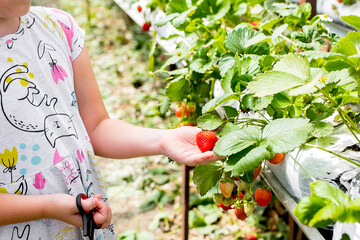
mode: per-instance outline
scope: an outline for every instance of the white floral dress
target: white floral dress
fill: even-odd
[[[20,26],[15,33],[0,37],[0,184],[0,193],[31,195],[58,193],[65,193],[75,196],[80,193],[84,193],[89,197],[95,194],[102,194],[103,200],[108,203],[100,170],[95,160],[91,143],[79,114],[74,88],[74,80],[72,68],[72,63],[80,54],[84,45],[84,32],[69,14],[56,9],[41,7],[31,7],[30,11],[21,18]],[[0,240],[27,239],[33,240],[72,239],[83,239],[81,229],[60,221],[52,219],[42,219],[36,221],[0,226]],[[112,224],[109,228],[96,230],[94,240],[115,239]]]

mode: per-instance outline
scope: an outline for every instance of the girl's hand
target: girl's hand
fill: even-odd
[[[167,131],[162,137],[161,142],[161,147],[164,155],[177,162],[186,165],[191,166],[200,165],[216,161],[222,158],[218,156],[212,151],[208,151],[203,153],[198,147],[196,141],[196,134],[202,130],[198,128],[185,126],[176,129],[172,129]]]
[[[44,217],[57,219],[78,227],[83,227],[82,220],[81,216],[75,202],[75,197],[67,194],[50,194],[50,201],[52,203],[47,206],[45,212]],[[102,228],[107,228],[110,224],[112,214],[110,207],[106,203],[101,200],[101,195],[99,194],[91,198],[85,199],[81,199],[81,203],[85,211],[93,210],[94,214],[94,220],[98,225],[102,224]]]
[[[93,196],[94,200],[98,199],[97,200],[97,202],[95,208],[92,209],[94,213],[93,218],[96,224],[100,225],[101,224],[103,229],[109,226],[111,222],[112,212],[110,206],[108,206],[105,202],[101,200],[101,194],[98,194]]]

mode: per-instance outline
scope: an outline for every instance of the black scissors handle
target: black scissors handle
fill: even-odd
[[[93,211],[86,212],[83,208],[81,204],[81,199],[87,199],[88,197],[84,194],[81,193],[77,195],[76,200],[76,204],[79,211],[81,215],[83,224],[83,237],[88,236],[90,240],[93,240],[94,234],[94,230],[97,229],[101,228],[102,225],[100,225],[96,224],[93,218]]]

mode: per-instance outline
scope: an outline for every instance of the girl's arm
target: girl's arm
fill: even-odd
[[[0,221],[0,226],[5,225],[47,218],[57,219],[82,228],[82,220],[75,202],[75,197],[67,194],[32,195],[22,195],[16,194],[0,193],[0,202],[1,200],[0,209],[1,214]],[[93,198],[89,198],[81,201],[84,210],[89,211],[95,208],[96,218],[94,217],[96,223],[101,224],[105,227],[109,226],[111,217],[111,212],[110,207],[105,204],[99,197],[95,196]]]
[[[191,165],[205,164],[220,159],[214,153],[210,151],[203,153],[197,148],[195,137],[197,132],[202,131],[194,127],[183,127],[176,129],[163,130],[139,127],[117,119],[110,119],[103,103],[101,95],[97,85],[86,48],[84,47],[80,55],[73,63],[73,67],[75,82],[75,90],[80,113],[92,143],[95,153],[100,156],[111,158],[130,158],[142,156],[157,155],[164,155],[182,164]]]

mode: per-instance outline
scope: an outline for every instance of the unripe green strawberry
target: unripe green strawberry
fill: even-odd
[[[233,199],[231,198],[224,198],[222,202],[224,206],[228,207],[229,206],[233,203]]]
[[[210,131],[203,131],[196,134],[196,141],[197,145],[202,152],[205,152],[213,149],[218,139],[216,134],[214,132]]]
[[[244,204],[244,211],[247,216],[250,216],[253,212],[255,208],[255,207],[254,203],[250,202],[248,202]]]
[[[227,198],[231,197],[232,193],[233,190],[235,185],[233,180],[228,179],[224,179],[226,180],[221,181],[219,185],[220,187],[221,192],[225,198]]]
[[[254,197],[255,200],[259,206],[263,207],[267,206],[270,202],[272,197],[272,192],[266,189],[260,188],[258,188],[255,190]]]
[[[222,194],[220,193],[216,193],[214,194],[213,195],[213,199],[216,205],[218,205],[222,202],[224,198]]]

